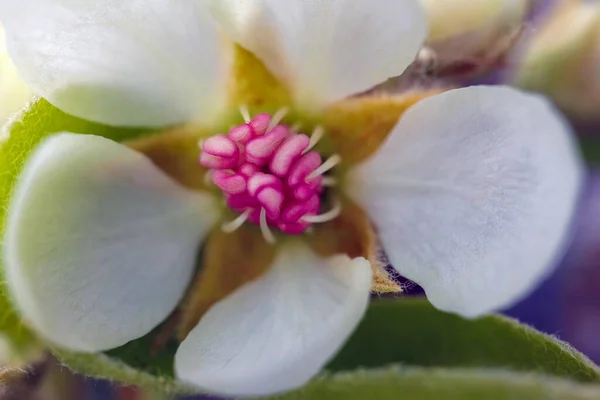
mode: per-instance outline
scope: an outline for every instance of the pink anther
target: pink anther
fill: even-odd
[[[236,143],[225,135],[216,135],[207,139],[202,142],[202,151],[200,157],[200,163],[204,166],[211,169],[228,169],[235,168],[239,165],[240,159],[240,149]]]
[[[277,177],[273,175],[266,173],[259,172],[251,176],[248,180],[248,193],[253,197],[257,195],[262,190],[268,187],[274,188],[281,191],[283,190],[283,185],[281,180]]]
[[[259,167],[253,164],[248,163],[244,163],[239,167],[238,172],[242,175],[248,178],[261,171]]]
[[[240,194],[230,195],[226,195],[226,203],[231,209],[242,212],[249,208],[254,209],[260,206],[260,203],[256,199],[256,198],[249,195],[245,192]]]
[[[233,169],[237,167],[239,163],[238,158],[225,158],[211,155],[207,153],[202,152],[200,156],[200,164],[207,168],[212,169]]]
[[[268,218],[275,220],[280,218],[281,209],[285,199],[284,195],[282,190],[278,190],[273,187],[266,187],[258,192],[256,198],[260,203],[262,207],[266,210]]]
[[[213,183],[218,187],[224,192],[228,194],[239,194],[245,192],[247,187],[246,183],[246,179],[243,175],[229,172],[224,170],[213,170],[211,174]]]
[[[257,135],[261,135],[265,134],[270,124],[272,119],[270,115],[266,113],[262,113],[255,116],[250,123],[251,126]]]
[[[320,166],[322,162],[321,157],[318,152],[312,151],[302,156],[294,165],[291,169],[287,176],[287,183],[290,187],[294,187],[306,181],[306,178]]]
[[[286,125],[279,124],[269,129],[274,120],[269,114],[258,114],[249,122],[233,128],[225,135],[217,135],[203,141],[200,163],[211,170],[210,175],[213,183],[223,191],[228,207],[240,214],[240,220],[227,226],[227,230],[234,229],[244,221],[261,226],[262,231],[271,227],[287,234],[298,234],[306,231],[314,221],[315,217],[319,215],[321,204],[320,196],[323,191],[323,179],[321,170],[315,173],[322,163],[320,153],[313,151],[303,154],[311,145],[311,140],[305,135],[296,133]],[[267,232],[266,238],[272,234]]]
[[[320,206],[320,198],[316,195],[314,195],[305,201],[301,201],[289,203],[286,208],[282,211],[281,218],[282,222],[287,223],[294,223],[299,221],[303,216],[308,215],[312,215],[316,214],[319,210]]]
[[[286,127],[279,125],[270,131],[261,136],[259,136],[251,140],[246,146],[246,160],[251,163],[259,166],[263,166],[269,163],[269,162],[274,155],[276,151],[282,143],[287,138],[289,133]]]
[[[280,177],[283,177],[287,175],[295,162],[302,156],[302,152],[307,148],[310,143],[310,139],[306,135],[296,134],[297,135],[292,135],[287,138],[276,151],[272,158],[269,166],[272,173]]]
[[[243,145],[255,137],[256,137],[256,133],[248,123],[243,125],[237,126],[231,129],[228,133],[228,138],[238,143]]]
[[[309,223],[304,222],[290,223],[283,223],[279,222],[281,223],[277,223],[277,228],[283,232],[284,233],[290,235],[295,235],[300,234],[304,232],[309,228],[311,224]]]
[[[202,151],[211,155],[226,158],[231,158],[239,156],[240,151],[238,147],[235,142],[228,137],[224,135],[216,135],[206,139],[202,143]]]
[[[292,188],[292,194],[295,199],[299,201],[305,201],[315,194],[320,194],[322,190],[322,177],[316,177],[308,182],[302,182]]]

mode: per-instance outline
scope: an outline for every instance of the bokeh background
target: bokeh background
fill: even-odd
[[[580,204],[577,217],[573,224],[572,244],[563,259],[557,260],[556,272],[524,300],[504,313],[547,333],[554,335],[570,343],[595,361],[600,364],[600,92],[598,92],[598,122],[570,120],[575,128],[589,162],[589,179]],[[50,367],[50,372],[40,367],[31,374],[32,381],[43,375],[42,389],[35,397],[39,400],[129,400],[162,399],[157,395],[142,392],[133,388],[115,386],[108,382],[88,379],[72,375],[65,369],[55,365]],[[525,35],[535,35],[561,0],[538,0],[525,23]],[[505,66],[468,83],[500,83],[509,77],[516,62],[509,59]],[[34,398],[16,394],[15,400],[25,400]],[[600,83],[600,65],[599,61],[596,80]],[[180,400],[202,399],[208,397],[187,397]]]

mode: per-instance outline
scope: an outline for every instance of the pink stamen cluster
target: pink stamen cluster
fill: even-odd
[[[298,234],[303,232],[312,224],[302,218],[316,215],[321,207],[320,196],[323,190],[323,180],[320,174],[311,175],[322,163],[320,153],[310,150],[311,141],[308,136],[294,132],[291,128],[282,124],[275,124],[269,114],[259,114],[249,122],[231,129],[227,135],[219,134],[202,141],[200,160],[201,165],[210,169],[210,175],[213,183],[223,191],[228,206],[246,217],[253,224],[261,225],[261,212],[268,226],[274,227],[288,234]]]

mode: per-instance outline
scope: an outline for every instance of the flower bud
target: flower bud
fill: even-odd
[[[600,119],[600,2],[590,3],[575,1],[568,1],[555,10],[546,22],[532,38],[515,78],[515,84],[522,88],[543,93],[550,97],[570,116],[582,122]]]
[[[15,66],[10,58],[6,47],[4,31],[0,25],[0,126],[2,126],[11,116],[22,108],[32,97],[32,92],[19,76]]]
[[[487,0],[483,1],[463,0],[421,0],[429,16],[429,31],[427,45],[433,50],[442,66],[465,63],[472,63],[476,69],[484,69],[491,67],[504,57],[516,42],[519,37],[526,17],[532,2],[531,0]]]

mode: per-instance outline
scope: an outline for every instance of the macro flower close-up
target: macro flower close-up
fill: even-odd
[[[56,112],[77,122],[67,129],[57,123],[30,136],[16,134],[28,121],[17,116],[3,128],[3,277],[7,299],[27,330],[58,355],[120,359],[118,349],[148,339],[152,343],[141,352],[151,355],[172,352],[167,366],[177,383],[195,391],[231,396],[264,396],[298,389],[320,374],[343,348],[377,297],[403,296],[406,281],[421,287],[433,308],[471,320],[502,310],[520,301],[553,272],[571,237],[571,223],[586,173],[569,124],[545,97],[506,86],[417,85],[398,93],[383,93],[372,89],[409,68],[427,41],[428,17],[419,0],[350,1],[346,0],[22,0],[0,2],[0,21],[6,31],[8,50],[19,74],[36,95],[32,107],[47,101]],[[43,112],[31,112],[27,118],[47,118]]]

